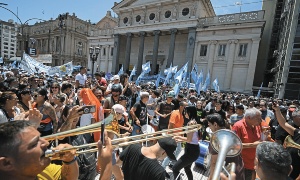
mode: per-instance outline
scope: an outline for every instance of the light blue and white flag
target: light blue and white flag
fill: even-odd
[[[124,73],[123,68],[123,63],[122,66],[119,71],[118,74],[119,76]]]
[[[135,65],[131,72],[129,78],[129,82],[131,82],[134,75],[135,77],[136,73],[136,70]],[[123,67],[123,66],[122,65],[122,67]]]
[[[195,85],[196,86],[196,90],[199,94],[202,89],[204,76],[203,75],[203,71],[201,68],[201,71],[200,71],[198,79]]]
[[[184,78],[185,76],[186,71],[187,73],[188,62],[178,71],[177,71],[175,75],[174,76],[175,80],[181,73],[182,71],[183,73]]]
[[[218,81],[217,77],[213,82],[212,84],[214,88],[214,89],[216,92],[220,92]]]
[[[210,74],[209,69],[208,71],[205,82],[203,86],[202,91],[207,91],[208,88],[210,84]]]
[[[164,82],[164,85],[167,85],[168,84],[170,79],[172,76],[172,62],[169,69],[169,70]]]
[[[172,74],[175,74],[177,71],[178,66],[174,66],[173,68],[172,66]],[[164,74],[167,75],[169,71],[169,68],[168,68],[164,70]]]
[[[175,82],[174,91],[175,95],[177,96],[180,90],[181,85],[183,77],[183,71],[181,71],[181,73],[175,78]]]
[[[3,59],[4,58],[0,57],[0,63],[3,63]]]
[[[198,80],[198,68],[196,63],[195,63],[193,68],[191,72],[191,76],[194,82],[196,83]]]
[[[150,62],[149,60],[148,62],[142,65],[142,71],[146,74],[150,72],[151,71]]]
[[[262,82],[257,95],[258,100],[260,97],[261,91],[263,84],[263,82]]]

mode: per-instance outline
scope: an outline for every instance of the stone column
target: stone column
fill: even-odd
[[[106,54],[105,65],[106,63],[105,71],[108,72],[109,63],[110,51],[110,45],[108,45],[106,49],[107,49],[106,52],[107,52]]]
[[[129,71],[130,59],[131,49],[132,33],[126,33],[127,39],[126,47],[125,58],[125,63],[123,64],[123,68],[124,72],[128,73],[127,72]]]
[[[252,93],[252,89],[253,85],[254,75],[256,67],[257,58],[259,45],[260,39],[261,38],[255,38],[257,39],[252,39],[251,53],[250,54],[249,64],[247,76],[245,87],[245,93]]]
[[[208,59],[208,63],[207,67],[210,72],[212,73],[213,71],[213,65],[215,57],[215,49],[217,42],[218,41],[210,41],[209,55]]]
[[[170,44],[168,57],[167,62],[167,66],[165,67],[170,67],[171,63],[173,63],[174,55],[175,46],[175,42],[176,34],[178,30],[176,29],[171,29],[170,31],[171,33]],[[164,66],[163,68],[165,68]]]
[[[144,45],[145,36],[146,32],[140,32],[139,35],[140,35],[139,50],[138,58],[137,71],[137,76],[139,76],[142,70],[143,59]]]
[[[196,32],[196,27],[193,27],[189,28],[188,40],[186,54],[186,61],[189,62],[188,67],[188,72],[191,72],[193,65],[193,57],[195,48]]]
[[[120,49],[120,36],[122,35],[118,34],[114,34],[114,52],[113,59],[112,68],[112,72],[110,73],[115,74],[119,71],[118,64],[119,66],[119,57],[120,53],[119,55]]]
[[[153,32],[154,36],[154,43],[153,50],[152,63],[151,74],[154,74],[156,70],[157,60],[158,56],[159,40],[160,31],[158,30],[156,30]]]
[[[229,54],[228,58],[226,71],[225,73],[225,77],[224,90],[229,91],[230,91],[231,82],[232,76],[233,64],[235,56],[236,42],[237,44],[238,40],[229,40],[228,42],[230,45]]]

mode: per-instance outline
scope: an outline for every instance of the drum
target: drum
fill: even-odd
[[[195,162],[195,164],[199,167],[200,167],[206,170],[209,169],[210,165],[210,157],[211,157],[209,153],[208,147],[210,142],[209,141],[205,141],[201,140],[200,142],[199,140],[200,153],[198,158]]]

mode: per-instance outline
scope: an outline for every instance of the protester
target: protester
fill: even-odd
[[[18,98],[16,94],[14,92],[10,91],[5,91],[7,92],[3,92],[0,96],[0,123],[9,122],[9,121],[13,121],[15,116],[20,114],[21,112],[19,108],[15,106],[17,106]]]

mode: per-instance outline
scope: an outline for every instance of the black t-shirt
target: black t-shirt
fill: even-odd
[[[173,103],[169,104],[165,103],[167,102],[163,102],[159,104],[159,111],[157,111],[161,114],[169,114],[173,111],[174,107],[174,104]],[[166,129],[168,128],[169,121],[170,117],[170,115],[166,117],[167,118],[161,117],[159,119],[159,130]]]
[[[136,108],[135,115],[139,120],[140,121],[140,125],[142,126],[146,124],[147,124],[147,109],[145,104],[141,101],[136,103],[135,103],[133,107]],[[134,120],[134,124],[136,124],[135,122]]]
[[[202,109],[197,109],[197,120],[196,120],[198,124],[203,124],[203,121],[202,123],[200,119],[204,119],[206,116],[206,111]]]
[[[119,157],[121,161],[123,161],[122,169],[124,174],[124,180],[165,180],[166,174],[166,172],[164,168],[160,165],[156,159],[151,159],[144,156],[141,152],[141,150],[142,146],[139,144],[135,144],[128,147],[121,153]]]
[[[296,148],[288,148],[289,153],[291,154],[293,170],[291,174],[290,173],[290,177],[293,179],[295,179],[299,176],[300,172],[300,150]],[[299,144],[300,142],[300,129],[296,128],[294,132],[293,141],[294,139],[295,143]]]
[[[286,137],[286,136],[290,135],[280,126],[279,125],[275,133],[275,139],[278,140],[279,140],[283,143]],[[294,127],[296,128],[300,128],[298,127],[294,124],[292,120],[289,120],[288,123],[289,124]]]
[[[216,113],[220,114],[223,119],[226,120],[227,119],[226,116],[226,112],[225,111],[221,109],[220,111],[216,111],[215,109],[210,109],[209,114],[213,114]]]

